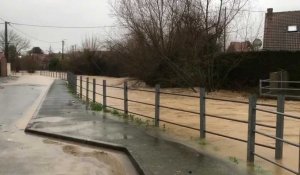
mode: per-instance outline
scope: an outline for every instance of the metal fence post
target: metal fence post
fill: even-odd
[[[128,114],[128,85],[126,80],[124,83],[124,112],[127,116]]]
[[[278,114],[277,113],[276,130],[276,137],[282,139],[283,139],[284,127],[284,115]],[[282,159],[283,149],[283,142],[281,141],[276,139],[275,154],[275,159]],[[277,112],[282,113],[284,113],[285,97],[283,95],[279,95],[277,98]]]
[[[93,103],[97,102],[96,101],[96,79],[93,79]]]
[[[259,80],[259,94],[261,97],[263,92],[262,91],[262,80]]]
[[[160,115],[160,85],[156,85],[155,88],[155,127],[159,127]]]
[[[74,84],[74,91],[75,95],[79,94],[77,92],[77,75],[76,75],[73,73],[72,72]]]
[[[87,77],[86,80],[86,107],[88,107],[89,101],[89,77]]]
[[[298,175],[300,175],[300,146],[298,149]],[[300,144],[300,129],[299,131],[299,146]]]
[[[256,119],[256,109],[257,97],[253,95],[249,97],[249,109],[248,114],[249,116],[248,121],[248,132],[247,155],[247,161],[252,163],[254,162],[255,144],[255,137]]]
[[[103,80],[103,107],[105,110],[107,105],[106,100],[106,80]]]
[[[80,94],[80,99],[82,99],[82,76],[80,76],[80,91],[79,94],[80,92],[79,96]]]
[[[205,102],[205,88],[200,88],[200,138],[203,139],[206,137],[206,132],[205,134],[206,126],[205,110],[206,107]]]

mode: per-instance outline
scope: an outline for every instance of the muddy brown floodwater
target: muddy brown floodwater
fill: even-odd
[[[160,126],[165,126],[166,133],[172,137],[176,138],[192,146],[200,148],[212,154],[223,158],[229,160],[229,156],[235,158],[240,165],[246,165],[246,154],[247,144],[208,134],[205,144],[199,140],[199,132],[164,123]],[[207,100],[206,105],[206,113],[248,121],[248,105],[217,101]],[[207,117],[207,130],[247,140],[247,124],[236,123],[220,119],[216,119]],[[166,109],[161,109],[160,114],[161,119],[196,128],[199,128],[200,123],[198,115]],[[161,105],[192,111],[199,112],[199,99],[193,98],[161,94]],[[99,77],[90,76],[90,83],[95,77],[97,84],[102,84],[102,80],[107,80],[107,84],[110,85],[123,87],[123,82],[128,79],[130,87],[149,90],[153,90],[153,88],[146,87],[144,83],[137,83],[136,81],[125,78]],[[299,143],[299,135],[300,121],[285,117],[284,138],[294,143]],[[283,159],[277,162],[289,167],[297,171],[298,167],[298,148],[284,144],[284,148]],[[282,169],[272,165],[256,157],[255,164],[255,171],[262,174],[269,173],[279,175],[289,175],[290,173]],[[232,99],[237,100],[248,101],[248,95],[242,93],[226,91],[220,91],[211,93],[207,96]],[[150,103],[154,104],[154,93],[129,90],[129,99],[139,101]],[[150,116],[154,116],[154,107],[135,103],[129,102],[129,111]],[[257,112],[257,122],[274,126],[276,125],[276,116],[273,114],[269,114],[261,112]],[[292,114],[300,116],[300,102],[296,101],[286,101],[285,109],[286,113]],[[274,150],[263,148],[256,146],[256,153],[260,154],[269,159],[274,160]],[[172,88],[174,89],[161,89],[161,91],[192,95],[200,95],[187,89]],[[275,146],[275,140],[257,135],[256,142],[270,146]],[[117,97],[123,98],[123,90],[109,87],[107,89],[107,95]],[[107,98],[107,105],[123,109],[123,101],[115,99]],[[257,130],[275,136],[275,130],[257,126]],[[259,103],[272,104],[276,105],[276,100],[259,99]],[[102,87],[97,85],[96,91],[102,94]],[[97,94],[96,101],[102,103],[102,97]],[[265,109],[277,110],[271,107],[262,107]],[[86,87],[86,83],[83,81],[83,86]],[[87,76],[83,76],[85,82]],[[88,97],[92,97],[91,91]],[[91,83],[89,88],[92,89]],[[85,89],[83,93],[85,96]]]

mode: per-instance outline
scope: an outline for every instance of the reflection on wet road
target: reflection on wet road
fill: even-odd
[[[52,79],[38,76],[24,76],[17,79],[0,79],[0,159],[0,175],[50,175],[54,174],[69,175],[111,175],[136,174],[130,164],[128,166],[128,158],[121,153],[108,150],[101,150],[52,140],[24,134],[25,127],[32,116],[53,80]]]

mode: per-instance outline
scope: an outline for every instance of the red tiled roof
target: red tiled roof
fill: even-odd
[[[227,50],[229,52],[247,52],[251,51],[251,43],[248,41],[244,41],[246,42],[231,42]]]

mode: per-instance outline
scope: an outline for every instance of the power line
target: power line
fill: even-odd
[[[240,9],[241,10],[235,9],[228,9],[230,10],[234,10],[244,12],[252,12],[256,13],[254,12],[262,13],[266,13],[266,11],[258,10],[254,10]]]
[[[54,43],[59,43],[62,41],[48,41],[39,39],[24,32],[18,29],[9,23],[10,26],[16,31],[24,35],[25,36],[34,40],[46,43],[51,43],[49,44]]]
[[[125,26],[110,25],[112,26],[64,26],[48,25],[43,25],[29,24],[19,23],[13,22],[9,22],[12,24],[22,26],[35,27],[46,28],[50,28],[67,29],[87,29],[104,28],[110,28],[123,27]]]

